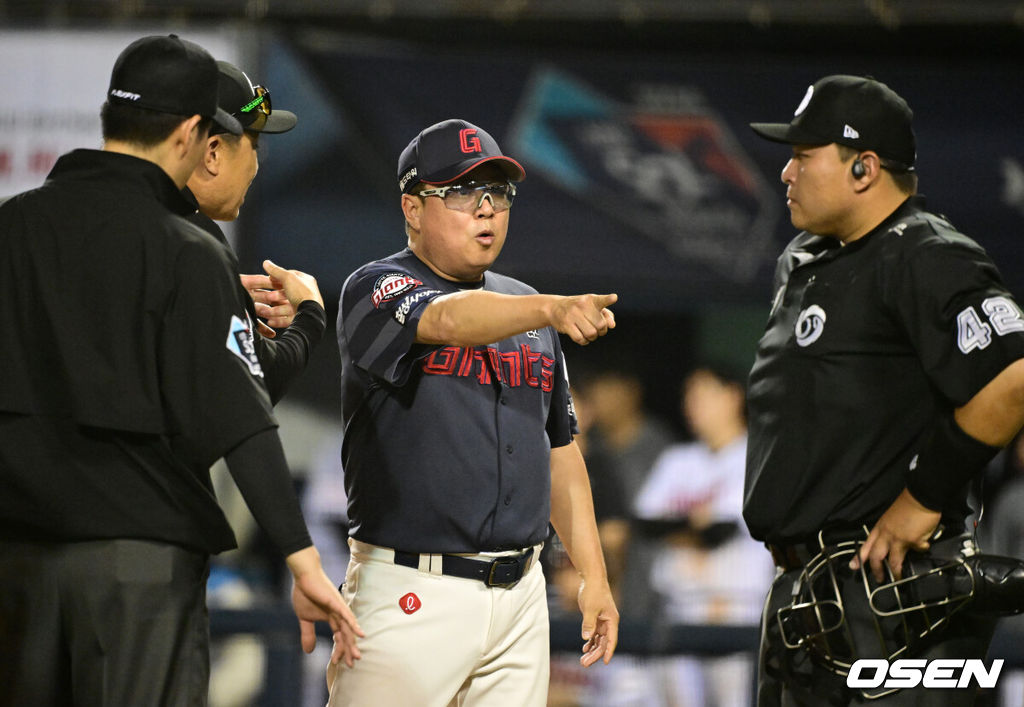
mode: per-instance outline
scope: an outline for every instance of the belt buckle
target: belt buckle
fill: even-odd
[[[522,574],[512,582],[501,582],[495,581],[495,574],[499,567],[511,567],[520,568],[520,563],[523,557],[509,559],[507,558],[499,558],[494,560],[491,564],[486,583],[487,587],[508,588],[512,588],[521,580]]]

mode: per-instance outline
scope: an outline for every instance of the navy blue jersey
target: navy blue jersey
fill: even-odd
[[[842,247],[837,240],[803,233],[793,240],[778,261],[773,306],[748,384],[749,436],[744,515],[753,537],[778,542],[805,538],[823,527],[871,527],[905,487],[908,468],[938,416],[966,403],[1006,366],[1024,355],[1024,317],[984,250],[941,217],[925,211],[922,198],[911,198],[871,233]],[[950,500],[946,522],[962,521],[965,512],[964,497]]]
[[[487,271],[481,283],[458,283],[437,276],[408,249],[362,267],[348,278],[342,290],[337,330],[342,364],[342,408],[345,430],[342,454],[352,536],[365,542],[416,552],[475,552],[522,548],[545,540],[550,516],[550,448],[569,444],[577,430],[559,338],[553,327],[527,332],[486,346],[466,347],[415,344],[417,324],[426,305],[440,295],[475,288],[515,295],[536,294],[533,289],[513,279]]]

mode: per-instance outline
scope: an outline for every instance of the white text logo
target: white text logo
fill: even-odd
[[[116,97],[130,100],[135,101],[141,98],[140,94],[125,91],[118,89],[114,89],[109,92],[112,96]]]
[[[921,685],[926,688],[965,688],[970,686],[972,679],[982,688],[995,688],[1004,660],[995,659],[988,670],[981,659],[900,659],[890,663],[883,659],[860,659],[853,663],[847,678],[847,686],[851,688],[869,689],[881,687],[896,689],[912,688]]]

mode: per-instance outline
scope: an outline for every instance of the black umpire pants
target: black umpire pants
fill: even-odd
[[[209,557],[166,543],[120,539],[70,543],[19,542],[0,541],[0,706],[156,707],[206,705],[209,676],[209,635],[205,596]]]
[[[877,699],[866,700],[858,690],[846,687],[846,678],[813,663],[804,651],[788,649],[783,642],[777,619],[777,610],[793,602],[793,588],[803,569],[798,568],[777,574],[766,600],[761,622],[761,639],[758,670],[758,707],[845,707],[849,705],[877,705],[881,707],[968,707],[975,704],[977,693],[975,687],[956,689],[929,689],[921,686],[911,689],[904,689]],[[924,650],[912,656],[929,660],[942,658],[985,659],[996,625],[996,619],[963,611],[952,615],[947,626]],[[844,585],[846,619],[860,636],[874,631],[874,620],[866,601],[849,601],[855,591],[864,594],[863,588],[857,588],[858,579],[852,585]]]

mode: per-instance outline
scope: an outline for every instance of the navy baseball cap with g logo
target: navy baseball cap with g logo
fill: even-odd
[[[516,160],[503,155],[497,143],[487,132],[463,120],[449,119],[426,128],[415,137],[402,152],[398,164],[398,183],[402,193],[409,193],[417,183],[422,182],[433,185],[443,185],[454,181],[481,164],[491,162],[500,167],[510,181],[517,182],[525,179],[525,170]]]
[[[912,171],[916,156],[916,139],[911,125],[913,114],[906,101],[886,85],[872,78],[843,75],[833,75],[822,78],[809,87],[792,120],[788,123],[750,123],[751,127],[758,135],[772,141],[789,144],[822,145],[837,143],[860,151],[871,150],[892,163],[890,168]]]
[[[211,55],[198,45],[171,34],[167,36],[149,36],[137,40],[124,49],[118,57],[113,68],[107,96],[109,102],[165,113],[186,116],[198,115],[212,118],[218,126],[235,135],[242,135],[242,126],[236,119],[218,107],[218,67]]]

